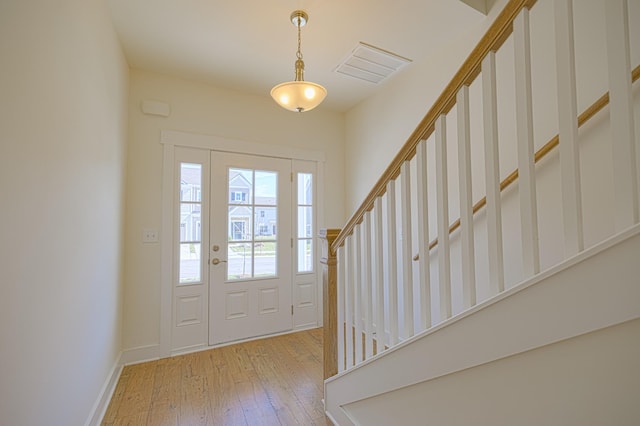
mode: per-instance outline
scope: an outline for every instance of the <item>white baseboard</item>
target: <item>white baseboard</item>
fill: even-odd
[[[85,421],[85,426],[99,426],[101,423],[117,384],[123,368],[121,361],[122,352],[115,362],[102,388],[86,422]]]
[[[187,346],[172,350],[170,355],[171,357],[189,354],[191,353],[198,352],[214,348],[204,344],[198,344],[196,345]]]
[[[128,365],[136,364],[159,359],[160,357],[160,346],[157,344],[153,344],[151,345],[147,345],[125,350],[123,352],[121,356],[121,364],[125,366]]]

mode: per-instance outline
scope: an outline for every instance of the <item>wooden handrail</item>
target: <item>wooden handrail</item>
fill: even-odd
[[[607,92],[586,109],[578,118],[578,127],[580,127],[589,120],[602,109],[609,104],[609,93]],[[543,158],[559,144],[559,135],[556,135],[537,151],[534,156],[534,162],[536,163]],[[500,190],[501,192],[515,182],[519,175],[517,168],[500,183]],[[486,197],[484,197],[473,206],[472,211],[474,214],[486,205]],[[631,72],[632,82],[637,81],[640,76],[640,64]],[[460,227],[460,219],[458,219],[449,226],[449,235]],[[428,250],[433,249],[438,243],[438,239],[436,238],[429,243]],[[419,259],[419,254],[413,257],[414,261]]]
[[[411,159],[415,155],[416,147],[420,141],[426,139],[433,133],[436,119],[441,115],[449,112],[455,104],[457,93],[463,86],[471,84],[480,73],[482,60],[491,51],[497,51],[504,42],[513,31],[513,20],[524,7],[531,8],[538,0],[510,0],[471,53],[431,108],[408,139],[369,193],[363,202],[346,224],[342,231],[333,243],[333,251],[343,245],[346,237],[352,233],[356,225],[361,222],[366,212],[372,210],[376,198],[383,195],[386,191],[386,184],[397,177],[404,162]]]

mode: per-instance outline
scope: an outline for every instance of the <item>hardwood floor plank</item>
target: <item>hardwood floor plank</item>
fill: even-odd
[[[205,376],[192,376],[186,377],[182,376],[182,388],[179,418],[181,423],[187,423],[191,425],[204,425],[211,424],[213,417],[210,403],[207,396],[209,395],[209,378]]]
[[[294,342],[282,335],[282,338],[277,340],[270,340],[265,343],[271,345],[270,350],[278,353],[278,356],[273,358],[273,366],[277,372],[292,391],[295,396],[307,414],[312,419],[324,416],[324,408],[322,402],[317,397],[318,393],[322,394],[322,389],[319,380],[321,375],[315,378],[315,383],[313,375],[309,375],[303,363],[298,361],[287,349]]]
[[[103,426],[141,425],[158,426],[211,425],[232,426],[262,426],[329,425],[333,424],[324,416],[322,368],[322,329],[316,329],[263,339],[125,367],[122,373],[102,423]]]
[[[231,359],[234,382],[239,399],[245,418],[250,424],[265,425],[280,425],[274,408],[271,404],[267,393],[262,385],[258,376],[251,362],[250,357],[244,345],[236,345],[233,350],[233,356]]]
[[[103,423],[111,426],[117,418],[119,408],[130,378],[130,367],[124,367],[111,399],[110,403],[106,411],[104,416]]]
[[[176,407],[170,405],[166,403],[160,402],[162,403],[154,403],[151,410],[149,412],[146,425],[149,426],[176,426],[180,425],[179,418],[179,413]]]
[[[135,365],[131,370],[131,375],[129,379],[118,409],[118,418],[127,418],[134,417],[138,414],[144,412],[148,412],[151,402],[151,398],[153,389],[151,385],[155,368],[155,364],[151,362]],[[116,420],[113,424],[118,424]]]
[[[210,355],[214,368],[212,375],[213,379],[212,393],[209,397],[213,412],[213,424],[230,424],[243,426],[247,424],[235,388],[230,366],[227,359],[228,355],[229,347],[225,347],[218,349],[214,349]]]
[[[310,420],[307,417],[292,391],[281,379],[275,372],[272,366],[273,361],[264,350],[263,346],[255,346],[255,342],[251,342],[253,347],[250,357],[252,363],[256,369],[259,380],[266,392],[267,397],[277,416],[281,423],[285,425],[292,424],[308,424]]]
[[[134,414],[122,417],[118,417],[113,424],[113,426],[138,426],[143,425],[147,423],[148,411],[141,411],[143,412],[138,412]]]
[[[179,359],[173,358],[167,358],[157,362],[153,385],[153,390],[150,410],[147,424],[150,426],[174,426],[179,424],[179,412],[181,392],[181,363]],[[180,387],[175,385],[180,383]]]

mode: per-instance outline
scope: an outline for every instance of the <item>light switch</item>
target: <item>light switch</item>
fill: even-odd
[[[158,234],[157,230],[151,229],[144,229],[142,235],[142,242],[145,243],[153,243],[158,242]]]

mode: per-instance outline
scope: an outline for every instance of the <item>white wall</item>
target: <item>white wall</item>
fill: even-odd
[[[161,255],[160,244],[141,244],[142,229],[161,229],[161,208],[162,146],[160,142],[160,130],[171,130],[217,136],[260,144],[269,144],[324,152],[326,156],[324,168],[324,223],[319,223],[319,227],[340,227],[344,222],[344,151],[343,147],[344,123],[343,115],[325,111],[320,107],[308,113],[295,114],[278,107],[266,93],[264,97],[247,95],[194,82],[134,69],[131,74],[131,89],[129,103],[129,136],[126,227],[125,306],[124,350],[153,348],[160,343],[160,283]],[[141,110],[142,100],[154,100],[169,103],[172,111],[169,117],[145,115]]]
[[[3,0],[0,4],[0,194],[0,278],[0,425],[82,425],[91,417],[93,408],[119,359],[121,347],[121,288],[123,216],[128,69],[112,27],[109,15],[102,1],[70,0],[48,1]]]

